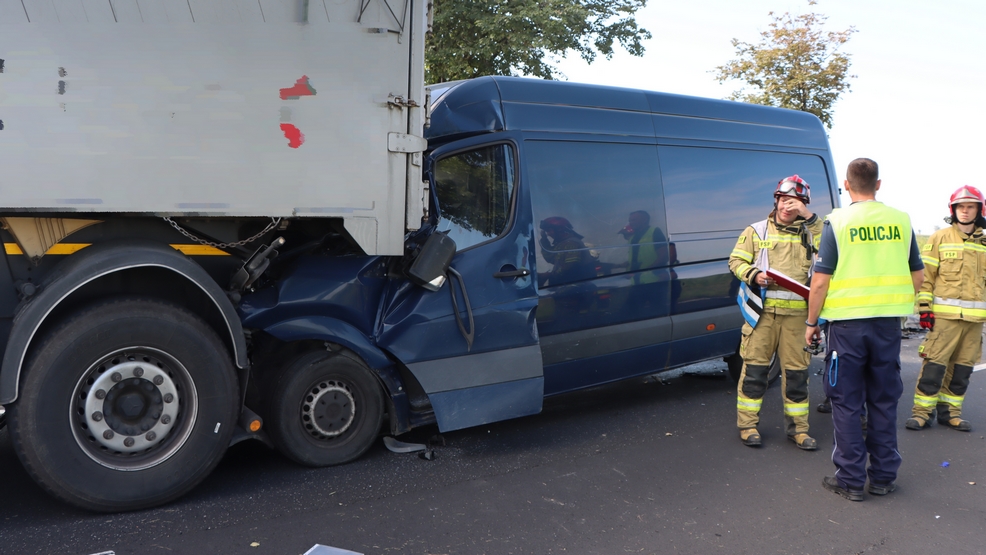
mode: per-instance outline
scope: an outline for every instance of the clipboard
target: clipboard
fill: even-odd
[[[778,271],[769,268],[766,272],[768,277],[774,280],[778,285],[802,297],[807,300],[809,296],[810,288],[798,282],[786,275]]]

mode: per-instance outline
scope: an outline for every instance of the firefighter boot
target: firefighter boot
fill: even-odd
[[[938,424],[960,431],[967,432],[971,432],[971,423],[968,421],[956,416],[951,415],[947,408],[943,410],[938,410],[937,418]]]
[[[813,451],[817,449],[817,444],[816,440],[805,433],[798,433],[787,437],[796,444],[799,449],[810,451]]]
[[[757,447],[761,445],[761,437],[756,428],[740,429],[740,437],[744,445],[753,447]]]
[[[909,430],[922,430],[931,427],[932,421],[936,419],[937,410],[933,410],[930,416],[926,418],[921,416],[914,415],[905,422],[905,428]]]

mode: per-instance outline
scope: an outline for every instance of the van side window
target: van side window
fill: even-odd
[[[453,155],[437,161],[434,172],[439,208],[438,230],[447,233],[455,242],[458,251],[497,237],[506,229],[509,219],[514,183],[515,167],[513,150],[509,145],[499,144]]]
[[[822,158],[812,155],[730,149],[660,146],[659,153],[668,214],[668,227],[671,234],[729,231],[738,233],[754,222],[765,219],[772,210],[772,196],[779,180],[796,173],[811,185],[811,211],[824,215],[832,210],[832,202],[829,190],[829,180]]]
[[[650,280],[647,269],[667,266],[669,262],[665,217],[656,145],[623,143],[527,140],[525,144],[526,173],[530,186],[536,230],[539,234],[537,267],[540,286],[547,287],[619,273],[638,272],[641,279]]]

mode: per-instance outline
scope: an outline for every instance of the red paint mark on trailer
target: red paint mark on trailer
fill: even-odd
[[[307,76],[303,75],[300,79],[298,79],[292,87],[279,89],[281,100],[298,99],[302,96],[314,96],[317,92],[311,85]]]
[[[292,124],[286,123],[281,123],[280,127],[285,137],[289,140],[288,146],[291,148],[299,148],[304,142],[304,135],[297,127]]]

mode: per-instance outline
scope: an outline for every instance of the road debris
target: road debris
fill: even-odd
[[[363,555],[363,554],[333,547],[331,547],[319,544],[316,544],[303,555]]]

